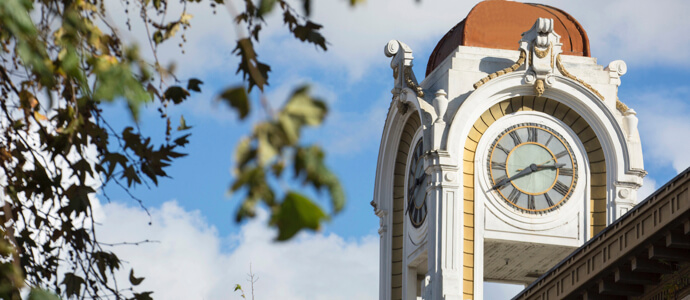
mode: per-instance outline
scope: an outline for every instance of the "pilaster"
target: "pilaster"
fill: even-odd
[[[462,202],[460,196],[458,169],[456,164],[452,163],[448,153],[441,150],[432,150],[427,155],[426,164],[426,171],[430,176],[430,181],[427,190],[428,204],[430,208],[428,217],[429,221],[429,270],[431,290],[431,299],[440,300],[462,299],[462,266],[463,240],[462,223]]]

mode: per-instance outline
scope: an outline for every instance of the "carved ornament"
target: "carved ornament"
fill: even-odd
[[[529,57],[528,66],[525,77],[525,82],[529,84],[533,84],[536,96],[542,96],[547,87],[554,83],[554,72],[555,58],[562,52],[561,48],[560,37],[554,30],[553,19],[539,18],[530,30],[524,33],[520,43],[520,48],[522,51],[529,52]]]
[[[519,59],[510,67],[490,74],[474,84],[474,88],[476,89],[478,88],[492,79],[499,77],[499,76],[507,74],[515,71],[521,66],[524,64],[526,57],[525,51],[521,51]]]
[[[603,101],[604,98],[597,90],[587,83],[568,72],[564,67],[561,60],[560,53],[557,57],[556,62],[557,67],[560,72],[566,77],[578,82],[594,93],[596,95]],[[617,102],[617,106],[618,108],[618,104]]]
[[[616,101],[616,107],[619,112],[624,113],[629,110],[629,107],[625,104],[622,102],[617,98]]]
[[[417,81],[412,79],[414,78],[412,74],[411,66],[405,66],[404,72],[405,74],[404,79],[407,86],[408,87],[414,91],[418,97],[423,97],[424,93],[422,89],[416,82]]]

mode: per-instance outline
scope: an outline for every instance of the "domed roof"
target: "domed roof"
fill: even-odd
[[[563,55],[590,56],[589,43],[586,32],[574,18],[560,9],[540,4],[532,4],[500,0],[486,0],[476,5],[470,12],[467,17],[455,26],[440,40],[431,54],[427,66],[426,75],[430,74],[440,63],[460,45],[500,49],[515,50],[519,49],[519,41],[522,33],[529,30],[538,18],[549,18],[554,19],[554,29],[561,37]]]

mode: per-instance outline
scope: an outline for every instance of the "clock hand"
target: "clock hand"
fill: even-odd
[[[546,169],[547,168],[551,168],[556,169],[561,168],[566,165],[563,163],[560,164],[548,165],[541,164],[537,165],[538,170]],[[521,171],[524,169],[517,169],[517,171]]]
[[[408,192],[408,198],[410,194],[412,196],[408,202],[408,204],[405,213],[407,213],[410,209],[412,207],[412,203],[414,203],[416,198],[417,198],[418,188],[422,182],[424,182],[426,175],[426,173],[422,173],[424,174],[419,178],[415,180],[415,186],[411,188],[411,192],[409,189]]]
[[[491,189],[496,189],[508,183],[517,178],[525,176],[533,172],[538,170],[538,166],[535,164],[530,164],[529,167],[522,170],[518,173],[514,175],[509,178],[501,180],[501,181],[494,185]]]
[[[559,164],[549,165],[541,165],[537,166],[538,170],[549,169],[558,169],[563,167],[566,165],[563,163]]]

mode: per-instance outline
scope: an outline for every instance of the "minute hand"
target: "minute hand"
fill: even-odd
[[[549,165],[538,165],[537,168],[538,170],[549,169],[558,169],[563,167],[566,165],[563,163],[559,164]]]
[[[538,166],[535,164],[531,164],[526,168],[522,170],[518,173],[514,175],[509,178],[502,180],[493,186],[492,189],[496,189],[508,183],[517,178],[525,176],[533,172],[538,170]]]

